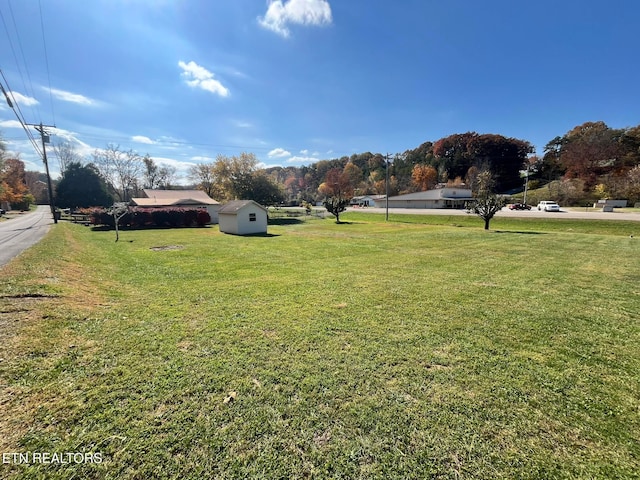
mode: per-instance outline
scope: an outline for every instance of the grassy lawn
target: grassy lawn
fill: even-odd
[[[588,479],[637,478],[640,457],[640,232],[629,238],[632,222],[592,222],[495,218],[488,233],[476,217],[402,216],[385,225],[383,215],[345,214],[346,225],[320,219],[269,226],[270,236],[243,237],[224,235],[215,228],[123,232],[117,244],[114,232],[98,232],[62,221],[47,238],[0,272],[0,452],[101,452],[101,464],[0,464],[1,478],[385,478]]]

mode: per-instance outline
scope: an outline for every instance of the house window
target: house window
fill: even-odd
[[[249,221],[253,222],[256,221],[256,213],[249,213]]]

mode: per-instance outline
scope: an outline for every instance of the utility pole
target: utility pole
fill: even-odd
[[[529,169],[529,165],[527,165],[525,181],[524,195],[523,200],[523,204],[526,205],[527,203],[527,197],[528,185]]]
[[[387,153],[385,157],[386,165],[385,171],[386,175],[385,189],[386,191],[385,200],[386,212],[385,219],[388,223],[389,217],[389,213],[388,209],[389,209],[388,203],[389,193],[389,154]]]
[[[49,142],[49,136],[44,129],[46,127],[51,128],[55,128],[55,126],[45,126],[41,123],[39,124],[27,124],[25,125],[32,126],[40,133],[42,142],[43,154],[43,162],[45,166],[46,174],[47,178],[48,194],[51,212],[53,217],[54,223],[57,224],[58,222],[54,204],[52,184],[49,170],[45,144]]]

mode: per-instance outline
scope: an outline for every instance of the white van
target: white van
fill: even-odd
[[[540,211],[550,212],[555,211],[555,212],[560,211],[560,208],[558,204],[554,201],[542,201],[538,203],[537,208]]]

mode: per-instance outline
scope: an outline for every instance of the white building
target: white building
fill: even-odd
[[[386,197],[383,195],[364,195],[362,196],[356,196],[351,199],[350,205],[354,206],[367,207],[373,207],[377,201],[383,200]]]
[[[266,208],[254,201],[250,200],[236,200],[223,205],[218,211],[219,228],[221,232],[239,235],[243,235],[263,233],[267,233],[267,224],[268,220]]]
[[[390,197],[389,196],[388,203],[389,208],[412,208],[419,209],[464,208],[466,202],[473,199],[471,190],[466,188],[448,187]],[[386,199],[375,200],[375,206],[383,209],[386,205]]]

